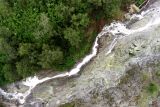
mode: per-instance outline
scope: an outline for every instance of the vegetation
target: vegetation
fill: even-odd
[[[157,71],[156,74],[157,77],[160,77],[160,71]]]
[[[139,107],[147,107],[149,102],[151,101],[155,101],[153,100],[157,99],[157,97],[159,93],[159,84],[154,81],[148,83],[147,80],[145,86],[142,90],[142,91],[138,97],[138,103]]]
[[[150,83],[147,88],[148,93],[152,95],[153,94],[157,93],[159,90],[158,86],[156,86],[158,85],[154,83]]]
[[[136,2],[136,5],[140,5],[146,0],[136,0],[135,4]]]
[[[66,103],[66,104],[59,106],[62,107],[75,107],[75,104],[73,103]]]
[[[0,103],[0,107],[5,107],[1,102]]]
[[[123,7],[132,2],[136,2],[136,0],[66,0],[5,0],[0,0],[0,86],[26,77],[34,74],[41,69],[48,69],[59,70],[70,69],[76,61],[89,52],[89,50],[91,47],[95,36],[98,32],[97,27],[99,20],[103,20],[108,21],[112,19],[117,19],[122,11]],[[91,27],[91,29],[88,28]]]

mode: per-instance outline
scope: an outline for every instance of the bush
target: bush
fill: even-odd
[[[157,92],[159,90],[157,85],[154,83],[150,83],[148,87],[147,88],[148,93],[153,94]]]

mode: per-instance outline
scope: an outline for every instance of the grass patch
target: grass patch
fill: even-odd
[[[74,107],[76,106],[72,103],[66,103],[66,104],[59,106],[62,107]]]
[[[134,0],[136,1],[136,5],[139,6],[146,0]]]
[[[157,73],[156,71],[156,76],[159,77],[160,77],[160,71],[158,71]]]
[[[138,97],[138,107],[147,107],[149,103],[149,101],[151,101],[153,99],[157,97],[159,91],[159,87],[156,83],[152,82],[148,84],[147,85],[144,89],[143,87],[143,89],[139,96]]]
[[[158,92],[159,90],[157,84],[156,84],[152,82],[147,86],[147,92],[152,95]]]

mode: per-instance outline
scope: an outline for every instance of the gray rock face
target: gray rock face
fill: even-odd
[[[119,106],[123,107],[134,106],[138,106],[138,97],[143,89],[144,83],[143,84],[144,79],[143,75],[145,74],[149,75],[150,80],[152,79],[150,73],[154,72],[156,67],[160,64],[160,54],[159,56],[160,48],[160,29],[159,25],[155,25],[144,30],[140,32],[136,32],[120,39],[118,39],[118,42],[115,47],[112,53],[107,56],[105,55],[107,51],[108,46],[111,40],[113,40],[112,36],[107,36],[102,38],[101,43],[101,48],[99,53],[96,58],[83,69],[80,76],[73,78],[68,78],[61,80],[55,80],[45,83],[38,87],[34,89],[32,96],[33,99],[28,99],[28,103],[34,99],[40,99],[45,102],[45,106],[52,107],[56,107],[63,104],[68,103],[74,103],[75,106],[82,107],[115,107]],[[130,26],[131,29],[137,29],[141,27],[146,25],[150,19],[152,14],[155,14],[155,12],[151,12],[146,15],[145,18],[137,22]],[[52,88],[52,92],[44,97],[42,93],[47,93],[49,89],[48,86]],[[45,86],[44,92],[39,91]]]
[[[158,99],[159,94],[159,90],[152,89],[155,91],[151,93],[146,90],[150,90],[149,83],[153,83],[160,87],[160,27],[160,23],[155,24],[144,29],[127,35],[120,34],[120,36],[117,40],[117,43],[114,48],[112,52],[108,55],[106,55],[109,46],[115,37],[111,35],[107,35],[101,38],[100,43],[101,47],[97,56],[88,64],[82,69],[80,74],[74,77],[54,79],[50,81],[43,83],[39,85],[33,90],[31,95],[27,99],[26,104],[19,106],[26,107],[87,107],[143,107],[150,106],[157,107],[160,105],[160,101]],[[127,25],[131,30],[135,30],[147,26],[148,22],[152,20],[159,15],[160,18],[160,12],[154,9],[147,13],[142,20],[137,21],[132,24]],[[156,0],[158,1],[151,5],[148,9],[160,6],[160,1]],[[22,91],[26,88],[24,87]]]

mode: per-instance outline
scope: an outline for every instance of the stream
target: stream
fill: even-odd
[[[114,22],[109,25],[104,26],[102,30],[95,39],[91,52],[91,53],[83,58],[82,61],[75,65],[70,71],[59,74],[52,77],[47,77],[40,79],[39,80],[38,76],[29,77],[19,83],[29,88],[24,92],[15,91],[11,92],[8,92],[0,88],[0,93],[3,98],[12,101],[12,100],[17,102],[22,105],[26,103],[26,101],[33,91],[33,94],[37,88],[38,86],[42,84],[42,86],[49,81],[57,81],[57,79],[69,78],[74,76],[78,74],[80,74],[79,76],[74,78],[79,78],[78,80],[74,79],[74,81],[78,81],[82,80],[81,82],[85,83],[85,81],[90,85],[90,82],[87,82],[88,80],[84,77],[82,76],[86,74],[87,70],[90,71],[94,71],[90,74],[87,73],[87,75],[92,75],[93,72],[94,74],[95,78],[88,77],[88,78],[93,79],[105,78],[104,81],[108,84],[112,84],[107,86],[105,89],[107,88],[116,86],[119,82],[119,78],[123,76],[125,73],[125,68],[121,65],[125,65],[123,64],[116,64],[115,62],[112,64],[111,60],[113,60],[115,55],[116,55],[116,51],[117,47],[121,45],[121,41],[125,38],[141,33],[156,26],[160,25],[160,7],[158,4],[158,0],[157,2],[144,11],[143,11],[138,14],[136,14],[132,15],[129,21],[121,22]],[[71,92],[66,93],[71,95],[71,97],[75,96],[80,95],[76,90],[78,89],[79,91],[83,88],[83,90],[91,90],[89,93],[92,92],[92,89],[88,89],[88,87],[79,87],[77,84],[83,84],[81,83],[72,82],[70,83],[66,83],[63,88],[67,86],[70,87],[70,84],[77,88],[67,88],[62,90],[63,92],[58,95],[61,96],[66,95],[65,90],[71,90]],[[60,99],[56,101],[52,97],[52,104],[54,100],[55,101],[52,105],[60,104],[62,99],[63,104],[69,102],[75,98],[71,98],[71,100],[67,100],[58,97],[56,97]],[[104,43],[103,48],[98,52],[100,45],[99,43],[100,39],[110,37],[110,41],[107,42],[109,43]],[[97,67],[97,74],[96,74],[93,69],[94,67],[90,65],[94,63],[96,63]],[[81,96],[77,97],[80,98],[84,98],[85,94],[82,91]],[[136,20],[135,24],[130,25],[129,26],[130,22],[134,21]],[[98,60],[101,63],[94,62],[94,61]],[[102,82],[101,86],[106,86]],[[56,88],[55,90],[58,92],[55,96],[59,93]],[[116,65],[116,67],[111,68],[113,67],[111,66]],[[104,63],[102,60],[105,60],[105,65]],[[117,72],[118,69],[121,72]],[[102,71],[102,67],[103,69],[105,72]],[[34,101],[31,103],[34,104]],[[106,57],[105,59],[102,57]],[[107,82],[112,81],[109,83]],[[113,53],[111,52],[114,51]],[[100,64],[102,65],[97,65]],[[60,87],[62,86],[57,86]]]

